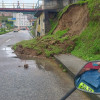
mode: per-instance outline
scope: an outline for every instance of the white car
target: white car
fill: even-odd
[[[13,32],[18,32],[18,29],[14,29]]]

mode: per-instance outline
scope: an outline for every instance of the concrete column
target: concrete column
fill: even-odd
[[[63,7],[63,0],[57,0],[58,9],[62,9]]]
[[[68,0],[68,4],[72,4],[73,2],[73,0]]]
[[[45,33],[49,32],[50,28],[50,24],[48,11],[44,11],[45,17]]]
[[[59,7],[58,8],[59,4],[61,7],[61,4],[57,2],[60,1],[58,0],[59,1],[55,0],[44,0],[44,9],[58,9]],[[60,0],[61,1],[63,0]]]

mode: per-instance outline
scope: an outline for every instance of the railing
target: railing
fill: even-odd
[[[0,3],[0,8],[11,8],[24,9],[38,9],[36,10],[40,9],[44,10],[45,9],[57,9],[62,8],[67,5],[71,3],[73,3],[79,0],[57,0],[58,1],[54,0],[46,0],[48,1],[45,0],[45,3],[44,0],[38,0],[37,3],[18,3],[20,2],[16,3],[3,3],[5,2]],[[58,2],[60,1],[61,3]]]
[[[35,3],[19,3],[21,4],[15,3],[0,3],[0,8],[20,8],[24,9],[25,8],[30,8],[28,9],[32,8],[36,8],[37,4]]]
[[[35,4],[39,6],[35,8],[42,8],[43,10],[48,9],[61,9],[65,6],[76,2],[80,0],[42,0],[42,4],[40,6],[40,3],[39,3],[41,0],[38,0],[37,4]],[[45,2],[44,3],[44,1],[45,1]]]

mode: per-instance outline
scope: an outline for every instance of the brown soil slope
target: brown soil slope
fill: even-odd
[[[67,27],[69,30],[68,34],[69,33],[73,35],[78,34],[79,34],[85,29],[89,20],[89,17],[88,8],[86,4],[82,5],[74,5],[70,6],[66,12],[65,12],[61,18],[57,27],[55,31],[54,32],[54,33],[59,30],[65,30]]]
[[[75,45],[74,40],[71,40],[72,37],[76,35],[79,35],[86,27],[88,23],[89,19],[89,15],[88,8],[86,4],[81,5],[77,5],[73,4],[75,5],[71,5],[67,10],[62,16],[59,21],[58,25],[55,30],[54,33],[59,30],[62,30],[69,29],[68,33],[67,33],[62,37],[60,38],[62,38],[67,35],[69,39],[62,42],[61,42],[57,40],[57,41],[53,39],[50,39],[52,38],[42,41],[42,37],[35,39],[38,41],[40,40],[41,43],[38,45],[36,46],[40,48],[41,48],[43,47],[40,46],[45,45],[46,48],[44,48],[43,49],[43,50],[40,51],[43,53],[39,54],[38,53],[36,50],[28,48],[23,48],[23,46],[21,45],[17,46],[16,53],[22,56],[22,55],[24,56],[28,55],[26,56],[46,56],[44,51],[45,51],[44,49],[48,50],[51,51],[52,51],[52,48],[48,48],[50,47],[49,44],[52,45],[54,45],[60,48],[62,48],[62,52],[66,53],[67,52],[67,48],[70,47],[71,47],[71,49],[73,49]],[[51,54],[51,56],[55,55],[53,54],[55,53]],[[68,50],[72,51],[70,49]]]

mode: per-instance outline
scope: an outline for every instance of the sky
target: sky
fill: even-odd
[[[13,2],[16,9],[16,7],[18,2],[19,1],[19,3],[22,3],[22,4],[20,4],[21,9],[23,7],[23,3],[32,3],[27,5],[27,4],[24,4],[24,8],[32,8],[33,7],[33,4],[34,4],[34,8],[38,0],[0,0],[0,7],[2,7],[2,1],[5,3],[11,3],[11,6],[9,4],[5,4],[5,8],[12,8],[13,7]],[[9,5],[8,7],[7,5]],[[35,4],[34,3],[35,3]]]
[[[1,0],[0,1],[1,4],[2,2],[3,1],[6,3],[17,3],[17,1],[19,1],[21,3],[37,3],[38,0]]]

